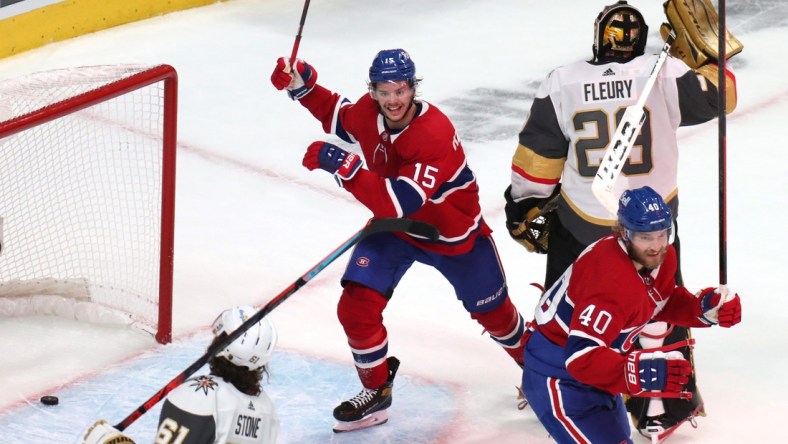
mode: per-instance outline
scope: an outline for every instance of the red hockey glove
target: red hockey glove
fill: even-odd
[[[286,88],[291,99],[295,100],[300,99],[310,92],[314,88],[317,78],[317,72],[311,65],[300,59],[296,59],[295,64],[295,70],[291,69],[289,58],[281,57],[277,60],[277,64],[271,76],[271,81],[276,89],[281,90]]]
[[[672,351],[667,353],[656,351],[658,352],[645,353],[641,351],[635,351],[627,355],[627,362],[625,368],[625,377],[628,390],[633,397],[648,391],[681,392],[688,382],[692,371],[690,362],[684,358],[680,351]]]
[[[302,162],[307,169],[312,170],[319,168],[334,174],[340,184],[339,179],[343,180],[347,180],[351,179],[363,164],[361,157],[355,153],[349,152],[328,142],[315,141],[308,147]]]
[[[731,291],[724,285],[719,288],[705,288],[695,295],[700,299],[701,309],[703,313],[700,318],[706,323],[712,325],[717,324],[723,327],[727,328],[737,324],[741,321],[741,305],[739,295]]]
[[[277,59],[277,63],[275,68],[272,73],[271,77],[271,81],[274,86],[277,90],[282,90],[288,86],[292,82],[292,77],[290,73],[291,69],[288,62],[289,58],[281,57]]]

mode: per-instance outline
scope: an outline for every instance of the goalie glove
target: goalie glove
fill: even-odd
[[[87,431],[83,439],[83,444],[136,444],[133,440],[116,429],[105,420],[101,419],[96,421]]]
[[[660,31],[664,41],[672,28],[675,32],[676,38],[670,50],[671,55],[683,61],[693,69],[697,69],[709,63],[717,64],[720,59],[718,52],[718,18],[716,10],[709,0],[668,0],[663,4],[668,23],[661,25]],[[742,51],[743,45],[726,28],[726,49],[725,60]]]
[[[682,392],[689,380],[692,370],[690,362],[678,351],[663,352],[659,351],[651,352],[635,351],[628,354],[625,369],[625,378],[628,392],[632,396],[652,396],[646,393],[652,391],[672,393]]]
[[[705,323],[711,325],[717,325],[727,328],[737,324],[741,321],[741,305],[739,295],[730,291],[725,285],[718,288],[709,287],[700,291],[695,295],[699,300],[702,312],[700,319]]]
[[[556,214],[552,211],[557,207],[556,198],[560,190],[560,183],[548,198],[527,198],[515,203],[511,193],[511,185],[506,189],[504,195],[506,202],[505,210],[507,219],[506,224],[509,233],[512,238],[523,246],[530,252],[535,252],[541,254],[547,253],[550,227]]]

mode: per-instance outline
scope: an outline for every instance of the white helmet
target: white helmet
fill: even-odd
[[[249,328],[227,347],[218,352],[216,356],[224,357],[236,366],[246,367],[250,370],[256,370],[267,364],[270,360],[277,340],[277,332],[269,318],[265,317],[263,319]],[[212,328],[214,336],[218,336],[223,333],[230,334],[256,313],[256,309],[250,306],[236,306],[231,309],[223,311],[214,322]]]

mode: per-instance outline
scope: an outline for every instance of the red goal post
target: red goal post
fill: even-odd
[[[177,113],[177,74],[172,66],[108,65],[50,70],[0,82],[0,315],[57,314],[95,322],[123,322],[153,333],[159,343],[170,343],[172,334],[173,247]]]

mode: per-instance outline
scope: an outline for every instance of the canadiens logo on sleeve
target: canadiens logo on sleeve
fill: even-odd
[[[619,351],[622,353],[628,353],[633,347],[643,329],[644,329],[645,325],[634,328],[631,331],[623,330],[613,342],[610,347],[611,349]]]

